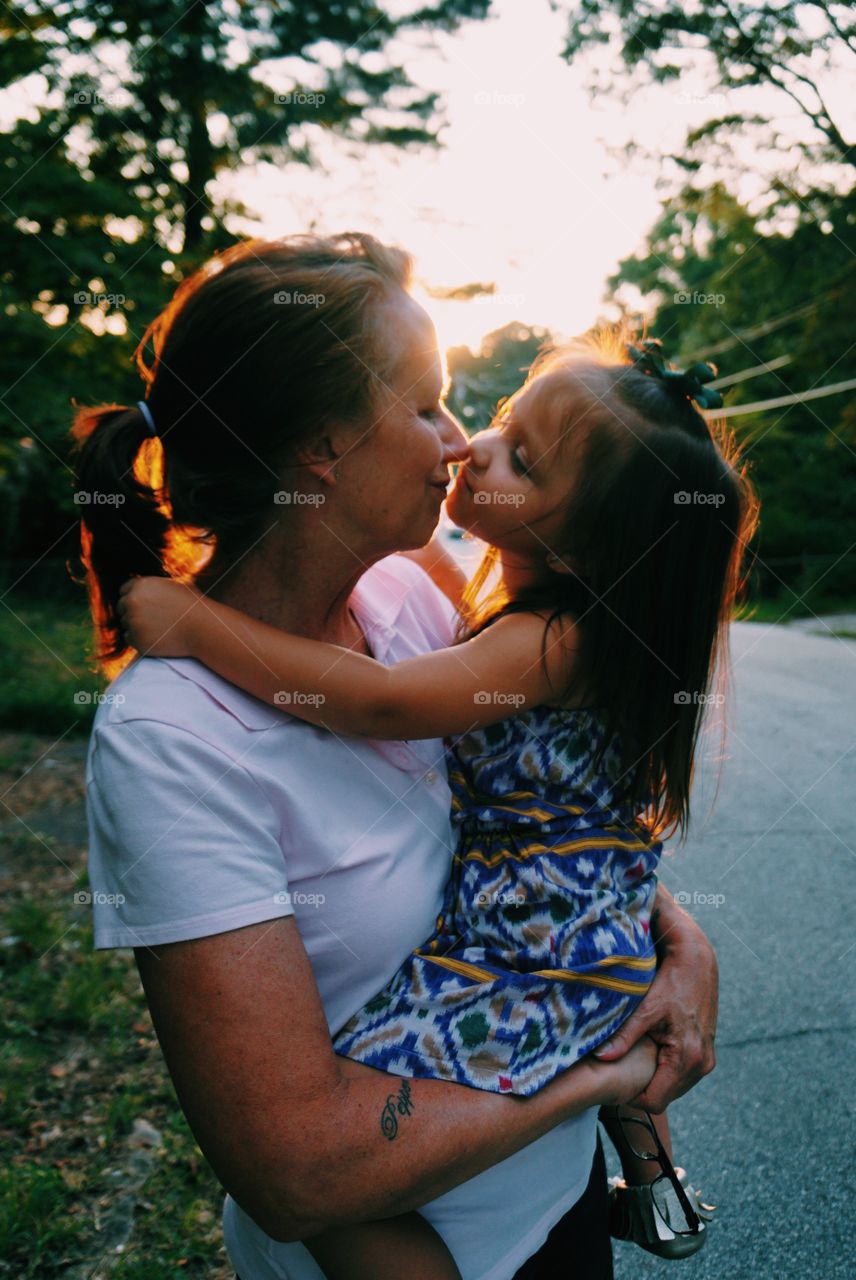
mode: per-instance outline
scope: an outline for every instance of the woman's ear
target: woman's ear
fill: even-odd
[[[545,558],[545,561],[548,567],[555,572],[568,575],[577,573],[570,562],[570,558],[563,559],[557,552],[549,552]]]
[[[295,450],[295,460],[300,467],[310,472],[327,485],[334,485],[339,477],[338,459],[339,453],[329,435],[325,435]]]

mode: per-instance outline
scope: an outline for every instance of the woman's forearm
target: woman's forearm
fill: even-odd
[[[283,1202],[273,1202],[261,1226],[276,1239],[305,1238],[330,1227],[398,1215],[426,1203],[525,1147],[563,1120],[619,1095],[627,1102],[655,1069],[653,1046],[636,1060],[635,1070],[624,1060],[622,1081],[639,1080],[639,1086],[619,1085],[619,1076],[605,1073],[604,1065],[588,1059],[558,1076],[550,1085],[527,1099],[495,1094],[434,1080],[398,1078],[343,1059],[341,1087],[334,1096],[307,1109],[306,1123],[313,1140],[305,1146],[302,1161],[289,1172],[288,1212],[282,1218]]]

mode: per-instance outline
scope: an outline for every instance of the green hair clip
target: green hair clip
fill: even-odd
[[[683,372],[669,366],[662,353],[662,342],[656,339],[640,341],[639,347],[627,343],[627,352],[636,367],[643,373],[660,378],[674,395],[693,399],[702,409],[714,409],[723,407],[722,395],[716,390],[703,384],[711,382],[717,375],[717,367],[707,362],[696,362]]]

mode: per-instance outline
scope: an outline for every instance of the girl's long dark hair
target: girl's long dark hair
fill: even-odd
[[[133,574],[192,576],[212,549],[222,570],[255,544],[277,512],[273,502],[281,472],[298,446],[320,436],[329,420],[369,421],[373,419],[392,350],[377,318],[381,300],[408,286],[411,257],[366,235],[347,233],[337,237],[294,236],[275,241],[245,240],[211,260],[181,284],[169,305],[148,327],[135,356],[147,389],[145,398],[158,432],[154,440],[139,408],[113,404],[78,410],[73,426],[81,520],[81,550],[95,628],[97,656],[111,677],[131,657],[117,613],[119,587]]]
[[[562,414],[562,434],[573,432],[577,441],[574,482],[561,544],[551,548],[575,572],[561,575],[545,567],[541,580],[511,600],[504,597],[501,585],[484,598],[499,556],[490,548],[466,590],[462,610],[466,634],[473,634],[506,612],[536,609],[549,612],[544,645],[553,619],[569,615],[576,620],[581,645],[575,675],[564,696],[585,687],[588,703],[603,709],[608,730],[603,747],[617,733],[624,757],[623,800],[645,815],[656,834],[686,833],[695,753],[705,710],[713,697],[724,696],[728,663],[728,626],[744,585],[744,553],[757,525],[758,503],[735,439],[720,422],[708,425],[688,398],[675,396],[662,379],[643,373],[624,357],[626,333],[606,330],[566,349],[546,352],[534,363],[526,383],[549,378]]]

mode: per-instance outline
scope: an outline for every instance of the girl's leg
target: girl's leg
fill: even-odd
[[[304,1242],[328,1280],[416,1280],[461,1280],[460,1273],[451,1254],[442,1239],[419,1213],[413,1212],[398,1217],[328,1230]]]
[[[600,1118],[620,1158],[623,1176],[628,1185],[643,1185],[654,1181],[661,1173],[660,1165],[655,1161],[643,1160],[634,1155],[623,1126],[619,1121],[619,1113],[626,1118],[636,1116],[644,1120],[646,1114],[628,1106],[615,1107],[600,1107]],[[670,1132],[667,1113],[653,1115],[652,1119],[660,1139],[670,1159],[673,1158]],[[653,1141],[643,1125],[628,1125],[628,1132],[633,1138],[633,1143],[639,1151],[654,1150]]]

